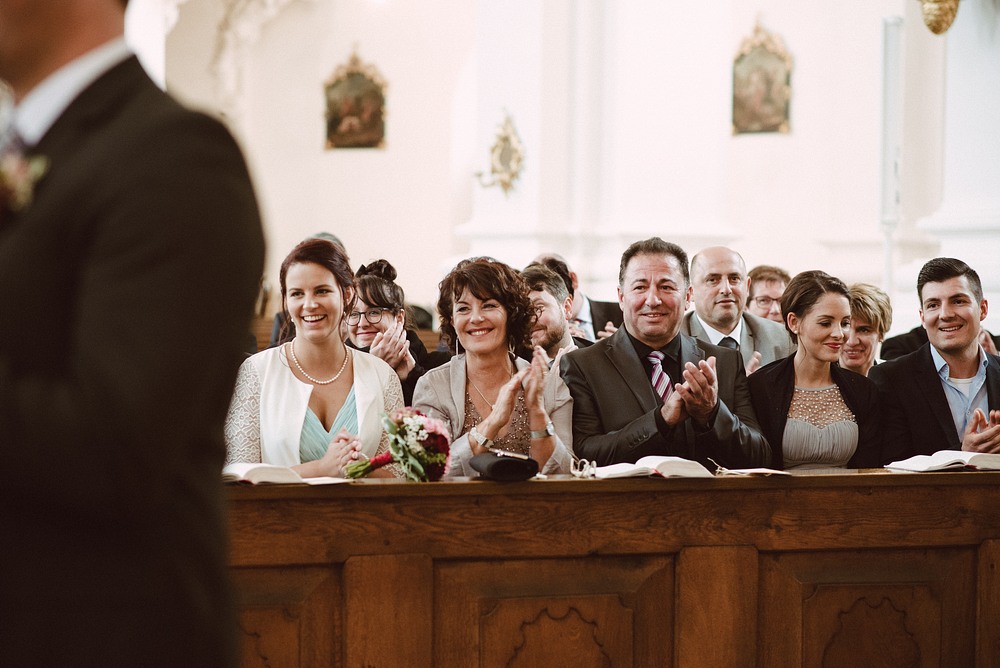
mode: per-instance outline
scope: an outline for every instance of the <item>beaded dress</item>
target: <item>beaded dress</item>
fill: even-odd
[[[783,456],[785,469],[804,468],[837,467],[844,466],[854,454],[858,444],[859,432],[855,416],[846,405],[838,387],[832,385],[824,388],[795,388],[793,395],[783,436]]]

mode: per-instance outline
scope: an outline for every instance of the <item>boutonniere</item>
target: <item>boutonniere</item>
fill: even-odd
[[[27,157],[18,153],[9,153],[0,157],[0,206],[14,212],[19,212],[27,208],[32,203],[35,185],[45,174],[49,165],[48,157],[40,156],[33,156]]]

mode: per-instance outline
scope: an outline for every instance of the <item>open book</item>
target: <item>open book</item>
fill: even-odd
[[[888,464],[886,468],[898,470],[922,472],[967,468],[980,469],[1000,469],[1000,454],[981,453],[952,450],[942,450],[930,455],[918,455]]]
[[[698,462],[674,456],[660,456],[650,455],[640,459],[635,463],[621,463],[595,468],[595,477],[600,479],[657,475],[665,477],[713,477],[712,473]]]
[[[222,476],[223,482],[234,482],[254,484],[309,484],[316,485],[349,482],[349,479],[326,477],[303,478],[295,471],[288,467],[259,463],[233,463],[224,467]]]

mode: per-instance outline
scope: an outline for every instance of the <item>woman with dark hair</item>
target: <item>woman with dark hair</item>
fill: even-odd
[[[752,403],[762,430],[774,453],[772,466],[779,469],[833,467],[865,468],[880,466],[878,410],[878,397],[874,384],[864,376],[842,369],[838,362],[850,328],[851,312],[848,289],[843,282],[821,271],[807,271],[797,275],[787,285],[780,300],[786,327],[799,346],[793,355],[764,366],[749,377]]]
[[[307,239],[296,246],[282,263],[279,275],[284,320],[294,326],[296,335],[290,341],[250,356],[241,366],[226,425],[227,462],[260,462],[291,467],[305,477],[327,476],[342,477],[346,465],[362,456],[372,457],[388,449],[388,438],[381,425],[381,416],[404,406],[398,374],[380,358],[346,347],[341,334],[341,327],[356,298],[349,261],[342,248],[324,239]],[[392,465],[374,472],[373,476],[401,475]]]
[[[402,288],[395,282],[397,271],[387,260],[379,259],[367,265],[361,265],[355,275],[355,283],[357,296],[353,309],[349,311],[347,318],[350,345],[382,359],[393,368],[401,381],[405,404],[411,405],[416,382],[432,364],[428,362],[428,353],[416,332],[408,326],[408,316]]]
[[[570,471],[572,439],[572,398],[558,373],[549,374],[544,354],[536,349],[531,362],[516,357],[513,352],[528,345],[535,314],[528,296],[529,289],[515,269],[490,258],[474,258],[460,262],[440,283],[438,307],[442,334],[450,346],[463,350],[442,366],[427,372],[417,383],[413,401],[414,407],[447,423],[452,434],[451,461],[447,477],[473,475],[469,459],[492,448],[522,453],[536,460],[542,473],[564,473]]]

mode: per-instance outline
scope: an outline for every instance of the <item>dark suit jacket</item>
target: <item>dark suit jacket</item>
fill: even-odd
[[[794,389],[794,354],[763,367],[749,377],[752,403],[761,428],[771,447],[773,455],[771,467],[783,470],[783,437]],[[847,464],[847,468],[873,468],[881,465],[880,458],[881,437],[877,388],[869,379],[859,374],[846,370],[835,364],[831,367],[831,374],[846,404],[855,416],[859,433],[857,449]]]
[[[36,184],[34,203],[0,225],[0,440],[4,481],[0,488],[0,535],[5,536],[4,565],[0,572],[0,646],[9,665],[229,665],[235,654],[235,626],[228,594],[221,473],[224,458],[223,427],[263,265],[263,236],[250,179],[236,143],[219,122],[180,107],[149,80],[134,57],[109,70],[79,95],[30,153],[48,157],[49,172]]]
[[[932,454],[937,451],[949,449],[961,450],[961,440],[956,427],[938,374],[934,366],[929,342],[914,352],[876,366],[870,370],[869,377],[878,387],[883,414],[883,464],[904,459],[917,454]],[[988,355],[987,381],[988,409],[995,410],[1000,409],[1000,357]]]
[[[590,300],[591,314],[595,335],[605,327],[607,322],[612,322],[615,327],[621,327],[623,322],[623,314],[620,305],[616,302],[610,302]]]
[[[708,459],[730,468],[761,466],[771,462],[771,450],[760,432],[752,409],[744,367],[738,352],[705,343],[681,334],[681,365],[716,356],[720,403],[712,427],[706,431],[698,430],[690,419],[676,426],[668,439],[658,431],[655,414],[663,404],[655,393],[625,328],[620,328],[615,334],[588,347],[563,355],[561,372],[574,400],[574,450],[578,456],[606,465],[619,462],[633,462],[646,455],[674,455],[696,460],[712,470],[716,468]]]

